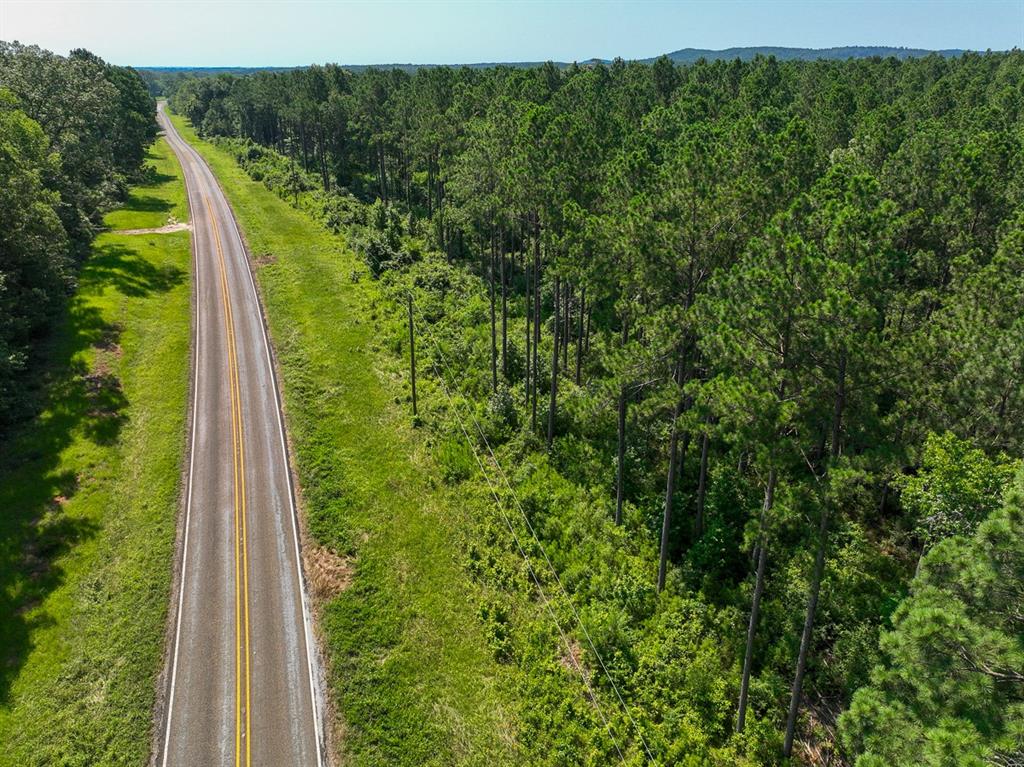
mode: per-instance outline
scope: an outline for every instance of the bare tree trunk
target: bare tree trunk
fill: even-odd
[[[702,435],[699,476],[698,481],[696,509],[695,538],[699,539],[703,535],[704,529],[704,512],[706,493],[706,484],[708,468],[709,436],[706,428]]]
[[[589,355],[590,350],[591,332],[592,305],[588,304],[587,309],[585,336],[584,352]]]
[[[879,515],[883,514],[887,503],[890,487],[890,483],[887,478],[883,483],[883,484],[878,507],[878,513]]]
[[[752,666],[754,641],[756,634],[761,599],[763,594],[767,552],[767,518],[772,508],[777,474],[775,468],[770,468],[761,515],[758,545],[757,564],[754,589],[749,620],[741,682],[736,727],[736,733],[743,733],[748,702],[749,682]]]
[[[403,174],[403,181],[405,201],[407,207],[411,212],[412,204],[411,198],[412,190],[412,184],[411,173],[408,160],[405,163]]]
[[[493,231],[492,229],[490,256],[490,266],[489,270],[490,286],[491,363],[492,383],[492,391],[496,392],[497,386],[497,356],[496,333],[496,306],[495,283],[495,245]]]
[[[559,305],[560,283],[558,275],[556,275],[554,285],[554,310],[552,318],[552,355],[550,396],[547,431],[547,447],[551,449],[554,433],[554,425],[557,397],[557,386],[559,370]]]
[[[796,722],[799,712],[807,660],[813,635],[813,629],[824,568],[830,518],[830,499],[826,498],[822,503],[820,522],[814,569],[809,591],[804,623],[787,720],[783,751],[783,755],[788,758],[792,752]],[[842,416],[845,402],[846,359],[845,354],[840,357],[832,423],[831,446],[831,464],[834,465],[841,453]]]
[[[657,583],[657,591],[661,592],[664,587],[666,577],[668,549],[677,471],[677,459],[679,432],[678,427],[678,421],[682,411],[684,397],[680,394],[673,409],[669,448],[669,457],[662,525]],[[680,359],[676,364],[675,379],[677,385],[681,384],[683,374],[682,369],[683,363]]]
[[[428,166],[427,189],[427,204],[428,208],[427,213],[427,219],[430,220],[433,218],[433,181],[434,177],[432,157],[428,157]]]
[[[327,169],[322,126],[318,120],[315,133],[316,141],[315,152],[318,156],[318,167],[321,177],[322,186],[325,192],[330,192],[330,187],[329,178]]]
[[[524,232],[523,249],[523,263],[525,282],[525,345],[525,407],[529,407],[531,396],[531,375],[534,371],[531,362],[531,313],[532,295],[531,272],[527,250],[527,242]]]
[[[585,287],[581,287],[577,323],[576,346],[575,381],[577,386],[581,385],[581,374],[583,343],[583,330],[585,299]]]
[[[542,275],[541,268],[541,242],[540,238],[541,226],[538,213],[534,210],[533,215],[534,241],[534,309],[533,332],[533,374],[534,380],[532,406],[531,427],[536,434],[537,428],[537,422],[540,373],[539,368],[539,354],[541,323]]]
[[[679,451],[679,456],[676,465],[676,485],[677,487],[682,485],[686,461],[691,440],[692,434],[687,430],[681,433],[681,445]],[[687,397],[684,402],[681,413],[689,409],[691,402],[690,398]]]
[[[295,157],[293,152],[291,159],[291,168],[293,179],[289,181],[293,184],[293,203],[297,208],[298,204],[299,185],[294,179],[296,174],[295,165]]]
[[[827,422],[822,422],[820,426],[819,437],[815,445],[812,455],[812,462],[815,467],[819,467],[825,454],[825,448],[828,435],[828,426]]]
[[[820,522],[819,535],[814,568],[808,599],[807,606],[787,720],[783,750],[783,755],[788,758],[791,754],[795,733],[796,722],[799,712],[803,681],[806,669],[806,663],[813,632],[814,619],[819,596],[824,567],[830,513],[827,500],[822,507]]]
[[[570,281],[566,279],[564,287],[564,311],[562,339],[562,370],[568,373],[568,350],[571,334],[571,323],[570,316],[572,299],[571,286]]]
[[[680,414],[681,405],[677,403],[673,412],[673,423],[670,436],[668,478],[666,484],[662,529],[661,533],[657,590],[660,593],[664,587],[667,567],[667,556],[672,513],[673,498],[675,487],[678,434],[676,423]]]

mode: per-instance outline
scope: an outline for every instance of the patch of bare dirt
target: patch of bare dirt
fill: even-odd
[[[115,324],[107,328],[102,334],[98,341],[94,344],[94,348],[100,353],[107,353],[119,358],[122,356],[122,349],[118,342],[121,332],[121,327]]]
[[[181,231],[191,231],[191,225],[183,222],[169,223],[161,227],[153,228],[124,229],[120,230],[112,230],[112,234],[125,235],[160,234]]]
[[[305,569],[310,586],[315,598],[319,601],[330,599],[341,593],[351,585],[354,569],[350,558],[341,556],[322,546],[308,542],[304,546]]]
[[[264,267],[277,263],[277,257],[273,254],[268,252],[264,252],[259,254],[255,254],[253,257],[253,261],[257,267]]]
[[[99,395],[106,391],[120,391],[121,387],[120,382],[114,373],[114,360],[121,357],[123,353],[122,347],[118,343],[122,329],[117,325],[113,325],[105,330],[93,346],[95,354],[91,371],[84,376],[87,392],[92,395]]]
[[[559,660],[562,666],[574,673],[582,673],[589,682],[590,675],[583,661],[583,650],[579,643],[574,639],[569,638],[567,651],[562,654]]]

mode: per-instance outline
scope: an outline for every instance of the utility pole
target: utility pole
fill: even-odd
[[[417,416],[416,370],[415,341],[414,336],[413,313],[413,301],[411,291],[407,296],[409,335],[411,370],[412,408],[414,417]]]
[[[560,315],[559,304],[560,282],[559,277],[556,273],[554,281],[554,308],[552,316],[552,351],[550,397],[547,430],[547,446],[550,451],[552,445],[554,433],[554,423],[557,400],[557,389],[559,370],[559,345]]]

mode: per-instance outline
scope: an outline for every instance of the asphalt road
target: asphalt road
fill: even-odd
[[[227,201],[205,161],[181,138],[159,105],[158,119],[184,170],[193,227],[194,276],[193,397],[183,529],[172,609],[166,693],[155,752],[157,765],[199,767],[219,765],[291,767],[323,764],[314,641],[300,566],[298,532],[277,386],[258,298],[243,243]]]

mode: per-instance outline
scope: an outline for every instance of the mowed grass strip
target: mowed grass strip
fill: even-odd
[[[162,663],[185,431],[189,373],[190,315],[190,247],[188,231],[167,234],[119,235],[108,232],[97,237],[65,316],[38,356],[45,370],[40,386],[44,407],[38,416],[9,436],[0,457],[0,765],[142,765],[148,758],[156,679]],[[147,183],[134,189],[126,205],[106,218],[110,228],[149,228],[164,225],[169,217],[188,220],[180,167],[162,138],[148,153],[153,170]]]
[[[377,289],[360,263],[339,238],[249,178],[226,152],[198,138],[184,119],[174,116],[175,124],[213,167],[232,204],[251,249],[282,376],[288,426],[303,491],[305,519],[316,546],[306,548],[305,558],[314,588],[329,665],[332,704],[339,715],[335,745],[345,765],[504,765],[518,762],[517,727],[507,674],[487,645],[479,615],[479,595],[464,566],[467,525],[465,512],[433,478],[438,473],[411,424],[402,381],[395,379],[381,353],[371,314]]]

